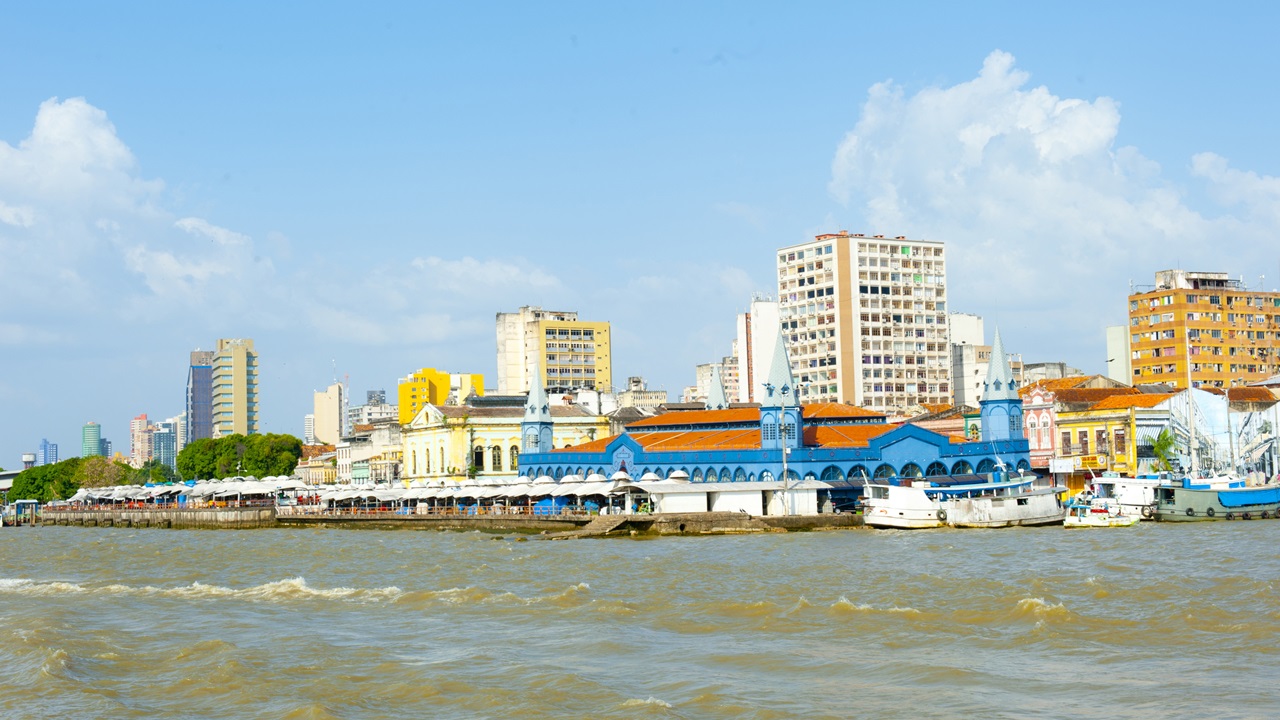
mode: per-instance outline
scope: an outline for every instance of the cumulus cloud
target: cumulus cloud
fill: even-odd
[[[949,87],[929,87],[910,93],[890,80],[872,86],[853,130],[840,142],[833,159],[829,189],[834,198],[861,214],[867,232],[942,240],[948,244],[951,310],[982,313],[993,324],[1016,328],[1006,333],[1028,361],[1061,359],[1099,369],[1103,360],[1102,327],[1124,321],[1129,280],[1150,284],[1154,270],[1181,266],[1237,273],[1263,261],[1274,242],[1260,242],[1280,230],[1280,180],[1231,169],[1227,160],[1207,152],[1192,159],[1192,176],[1174,178],[1134,147],[1116,147],[1121,117],[1119,102],[1107,97],[1088,99],[1061,97],[1044,86],[1029,87],[1030,77],[1007,52],[991,52],[975,78]],[[1186,199],[1186,182],[1204,181],[1219,208],[1192,208]]]

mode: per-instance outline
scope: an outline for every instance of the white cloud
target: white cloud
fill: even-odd
[[[228,246],[235,245],[247,245],[251,239],[245,235],[213,225],[204,219],[191,217],[181,219],[174,223],[174,226],[191,234],[207,238],[220,245]]]
[[[17,227],[26,228],[30,227],[34,222],[34,212],[32,208],[25,206],[13,207],[0,200],[0,222]]]
[[[835,198],[859,212],[867,226],[850,230],[947,241],[951,310],[983,313],[990,324],[1016,328],[1006,333],[1028,361],[1065,359],[1092,369],[1102,367],[1101,327],[1124,321],[1128,281],[1150,284],[1153,271],[1178,266],[1237,273],[1258,264],[1274,265],[1274,235],[1280,228],[1280,180],[1231,169],[1225,160],[1209,153],[1195,156],[1191,169],[1222,207],[1201,210],[1190,208],[1179,185],[1134,147],[1115,147],[1121,117],[1118,102],[1104,96],[1092,100],[1059,97],[1043,86],[1028,88],[1029,77],[1009,54],[997,51],[988,56],[976,78],[948,87],[928,87],[910,95],[891,81],[872,86],[857,123],[836,149],[829,188]],[[1244,210],[1236,216],[1226,210],[1234,205]]]

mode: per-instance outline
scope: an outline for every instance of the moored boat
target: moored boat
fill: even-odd
[[[868,483],[865,488],[867,496],[864,512],[864,524],[874,527],[911,529],[949,526],[963,528],[1027,526],[1061,524],[1066,511],[1060,496],[1065,489],[1055,485],[1051,479],[1042,479],[1030,474],[1001,479],[1004,474],[995,474],[990,481],[942,486],[923,479],[907,480],[892,480],[887,483]]]
[[[1156,520],[1173,522],[1280,518],[1280,484],[1272,483],[1260,486],[1248,486],[1244,481],[1235,479],[1218,482],[1204,481],[1186,478],[1179,484],[1164,485],[1156,489]]]
[[[1090,498],[1074,498],[1067,506],[1067,513],[1063,522],[1064,528],[1095,528],[1130,527],[1139,521],[1139,515],[1126,515],[1117,505],[1105,503],[1097,504]]]

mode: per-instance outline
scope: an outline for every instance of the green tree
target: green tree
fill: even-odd
[[[98,456],[85,458],[77,469],[75,480],[78,487],[87,487],[91,488],[112,486],[133,483],[134,469],[122,463],[112,461],[106,457]]]
[[[206,439],[193,441],[178,454],[177,469],[181,477],[198,479],[219,478],[237,475],[251,475],[258,477],[273,475],[287,475],[293,472],[302,454],[302,442],[297,437],[285,434],[242,435],[236,434],[214,440]]]
[[[1157,460],[1156,465],[1157,470],[1172,471],[1172,461],[1175,457],[1176,447],[1176,437],[1169,428],[1165,426],[1153,441],[1152,450]]]
[[[148,483],[161,484],[175,481],[177,477],[176,472],[160,460],[154,458],[145,462],[142,467],[133,471],[131,482],[137,484],[144,484]]]
[[[46,502],[67,498],[74,494],[79,487],[76,477],[81,464],[81,458],[72,458],[55,464],[38,466],[24,470],[15,477],[12,489],[9,494],[9,500],[30,499]]]

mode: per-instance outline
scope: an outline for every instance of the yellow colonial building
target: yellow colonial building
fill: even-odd
[[[435,480],[462,481],[472,478],[483,480],[515,479],[519,474],[519,457],[521,445],[521,427],[526,411],[523,395],[518,397],[472,398],[472,404],[451,406],[428,403],[402,428],[403,448],[403,467],[402,480],[406,483]],[[567,447],[609,436],[609,419],[575,405],[549,407],[553,422],[553,442],[556,447]]]
[[[1056,429],[1060,436],[1054,454],[1056,459],[1073,461],[1073,470],[1067,479],[1069,489],[1080,490],[1091,474],[1097,475],[1110,470],[1130,477],[1152,471],[1154,459],[1150,451],[1154,438],[1164,428],[1170,426],[1171,416],[1169,401],[1176,393],[1113,394],[1082,409],[1057,412]]]

